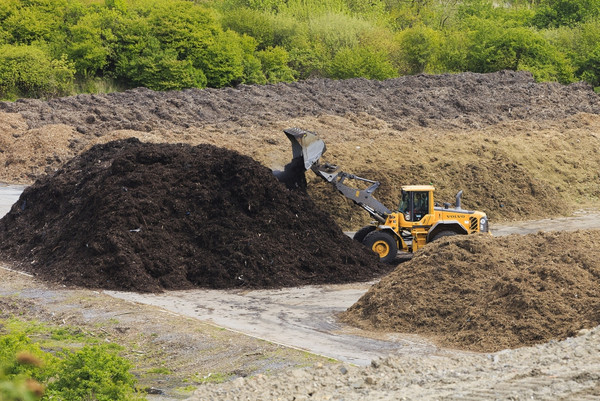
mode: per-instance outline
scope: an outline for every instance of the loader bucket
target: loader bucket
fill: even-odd
[[[325,143],[314,133],[297,128],[291,128],[284,130],[284,132],[292,144],[293,159],[302,158],[305,170],[309,170],[313,164],[317,162],[326,149]]]
[[[284,132],[292,144],[293,159],[285,166],[283,171],[274,171],[274,175],[290,189],[306,189],[306,184],[305,171],[311,168],[312,164],[316,164],[326,149],[325,143],[320,139],[314,133],[297,128],[284,129]]]

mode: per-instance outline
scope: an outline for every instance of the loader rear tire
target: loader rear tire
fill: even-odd
[[[363,227],[354,234],[353,239],[361,243],[363,243],[364,240],[367,235],[372,232],[376,229],[376,227],[372,225],[368,225]]]
[[[392,263],[396,258],[398,249],[396,241],[390,234],[382,231],[373,231],[366,235],[363,242],[369,249],[379,255],[381,263]]]

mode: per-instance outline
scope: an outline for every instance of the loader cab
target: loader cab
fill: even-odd
[[[404,217],[405,221],[410,222],[417,222],[422,220],[427,215],[433,213],[433,196],[434,186],[429,186],[419,185],[417,186],[403,186],[402,191],[401,198],[398,210]]]

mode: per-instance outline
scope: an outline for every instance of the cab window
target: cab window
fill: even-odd
[[[415,192],[414,209],[415,221],[420,221],[429,211],[429,192]]]
[[[410,211],[410,206],[411,196],[410,198],[411,193],[409,192],[402,192],[402,195],[398,211],[403,214],[404,214]]]
[[[425,215],[429,213],[429,192],[425,191],[419,192],[403,192],[398,211],[403,214],[406,221],[416,222],[421,220]]]

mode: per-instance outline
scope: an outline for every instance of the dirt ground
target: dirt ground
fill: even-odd
[[[124,356],[133,362],[139,390],[145,391],[153,388],[155,394],[148,394],[148,400],[163,401],[185,399],[202,382],[267,373],[283,369],[311,366],[315,363],[331,364],[327,358],[260,340],[155,307],[121,300],[93,290],[72,288],[68,289],[61,285],[53,285],[22,274],[6,270],[4,265],[0,265],[0,319],[14,316],[27,320],[31,319],[61,327],[71,327],[82,332],[99,336],[125,347]]]
[[[321,80],[258,87],[244,86],[230,89],[157,93],[143,89],[108,95],[84,95],[48,101],[24,100],[0,105],[0,181],[27,184],[58,171],[66,161],[97,144],[132,137],[151,143],[213,144],[250,156],[270,169],[281,169],[291,158],[291,148],[281,130],[295,126],[317,132],[328,145],[324,160],[340,165],[343,170],[383,183],[376,196],[391,208],[397,203],[400,185],[426,183],[436,184],[438,202],[453,202],[456,191],[464,190],[463,207],[487,211],[493,224],[538,218],[557,219],[582,208],[598,209],[600,169],[600,99],[588,85],[536,84],[528,73],[502,72],[493,74],[423,75],[379,82],[364,80],[331,81]],[[504,399],[598,399],[598,330],[592,317],[589,324],[569,326],[557,337],[539,337],[532,347],[519,347],[529,342],[505,343],[514,348],[492,353],[455,353],[427,357],[389,356],[361,369],[346,365],[330,367],[327,360],[310,359],[315,365],[307,370],[289,369],[304,364],[303,354],[287,354],[278,360],[278,346],[265,353],[218,345],[230,337],[217,334],[206,340],[210,350],[183,345],[187,339],[177,338],[172,345],[157,344],[167,349],[159,360],[182,361],[180,375],[164,379],[171,396],[182,396],[169,387],[194,370],[201,371],[191,383],[198,386],[214,370],[234,380],[221,385],[202,385],[193,399],[399,399],[499,398]],[[26,284],[12,273],[1,287],[4,294],[14,300],[36,299],[17,308],[22,315],[48,320],[72,303],[73,322],[91,331],[100,309],[113,310],[112,302],[103,296],[87,310],[82,299],[97,298],[94,292],[62,289],[38,282]],[[308,190],[318,209],[328,213],[343,230],[356,230],[372,219],[309,173]],[[540,235],[543,266],[532,263],[532,270],[549,272],[547,264],[572,260],[578,265],[596,266],[583,253],[576,235],[567,234],[559,246],[547,248],[554,239]],[[126,323],[130,329],[103,328],[110,333],[123,331],[142,338],[147,329],[165,341],[186,332],[180,322],[148,327],[136,320]],[[140,308],[144,311],[127,309],[126,316],[148,316],[147,325],[160,321],[161,311],[115,300],[115,308]],[[207,352],[209,356],[188,369],[184,361]],[[563,287],[573,295],[573,277],[565,277]],[[521,290],[520,305],[527,305],[533,295]],[[590,289],[588,305],[596,305],[599,296]],[[244,339],[251,349],[261,349],[256,340]],[[499,241],[494,251],[500,254],[507,243]],[[225,355],[216,366],[214,349]],[[58,302],[52,303],[39,294],[49,294]],[[485,252],[479,252],[478,263],[486,260]],[[422,288],[421,299],[433,298]],[[193,324],[202,336],[209,331]],[[259,363],[266,354],[272,363]],[[145,347],[158,345],[146,340]],[[276,377],[262,375],[279,372]]]
[[[549,83],[538,84],[525,72],[501,72],[493,74],[422,75],[385,81],[352,80],[336,81],[320,80],[264,86],[245,86],[221,90],[194,90],[158,93],[142,89],[107,95],[84,95],[48,101],[24,100],[0,103],[0,163],[5,167],[0,173],[0,181],[29,184],[46,172],[52,172],[73,156],[95,144],[134,136],[146,142],[188,143],[194,145],[205,143],[226,147],[250,156],[272,169],[280,169],[291,159],[291,145],[281,130],[294,126],[316,131],[329,146],[324,160],[341,166],[343,170],[383,182],[376,195],[391,208],[397,203],[400,184],[432,183],[436,185],[440,202],[453,202],[457,190],[464,190],[463,207],[485,210],[494,221],[508,221],[569,215],[575,209],[596,202],[600,193],[597,183],[600,169],[598,154],[600,125],[600,100],[590,87],[580,83],[567,86]],[[358,229],[371,219],[311,174],[310,193],[320,209],[327,211],[343,229]]]

